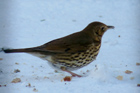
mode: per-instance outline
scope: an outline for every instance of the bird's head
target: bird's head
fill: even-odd
[[[99,22],[93,22],[89,24],[83,31],[87,33],[91,36],[96,40],[98,41],[101,40],[102,37],[105,32],[109,29],[114,29],[114,26],[108,26],[103,23]]]

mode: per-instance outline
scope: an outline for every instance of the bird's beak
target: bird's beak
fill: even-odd
[[[116,27],[112,26],[107,26],[109,30],[110,29],[114,29]]]

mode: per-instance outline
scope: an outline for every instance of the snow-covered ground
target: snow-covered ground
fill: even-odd
[[[0,5],[0,47],[21,48],[32,47],[41,45],[49,41],[81,30],[91,22],[95,21],[99,21],[109,25],[115,26],[115,30],[108,30],[103,37],[101,50],[96,60],[89,65],[85,67],[74,72],[78,74],[84,75],[84,77],[79,78],[75,77],[69,82],[62,81],[65,76],[69,76],[69,74],[64,72],[60,73],[56,73],[47,63],[47,62],[31,55],[22,53],[12,54],[6,54],[0,51],[0,93],[32,93],[36,92],[41,93],[101,93],[140,93],[140,87],[136,86],[140,83],[140,66],[136,65],[136,63],[140,63],[140,19],[139,21],[140,15],[140,0],[76,0],[14,0],[1,0]],[[20,78],[22,82],[15,83],[11,83],[11,81],[16,78]],[[125,73],[126,69],[133,72],[129,74]],[[15,73],[14,71],[18,69],[20,72]]]

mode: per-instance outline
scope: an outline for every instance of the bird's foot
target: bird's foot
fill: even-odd
[[[66,68],[61,68],[62,70],[71,74],[73,78],[74,77],[82,77],[82,76],[77,74],[65,69]]]
[[[70,74],[73,76],[71,77],[77,77],[75,76],[79,77],[83,77],[82,76],[74,73]]]
[[[72,72],[67,70],[64,70],[67,72],[71,74],[73,78],[74,77],[82,77],[82,76]]]

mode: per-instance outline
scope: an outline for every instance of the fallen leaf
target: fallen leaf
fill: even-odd
[[[140,87],[140,84],[137,84],[138,87]]]
[[[140,63],[136,63],[137,66],[140,66]]]
[[[133,72],[129,70],[126,70],[125,73],[127,74],[131,74]]]
[[[16,78],[14,79],[13,79],[11,83],[16,83],[21,82],[21,79],[20,78]]]
[[[116,78],[119,80],[123,80],[123,76],[117,76]]]
[[[67,76],[62,80],[67,81],[71,81],[72,77],[71,76]]]
[[[17,73],[21,71],[19,69],[15,69],[14,72],[15,73]]]
[[[0,60],[3,60],[3,58],[0,58]]]
[[[33,90],[34,92],[38,92],[38,91],[35,87]]]

